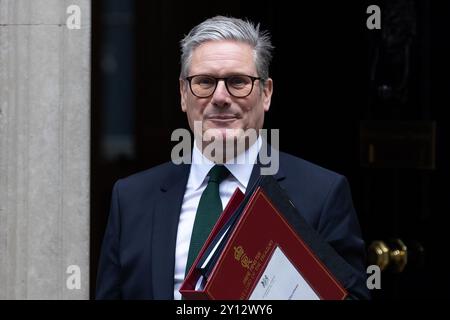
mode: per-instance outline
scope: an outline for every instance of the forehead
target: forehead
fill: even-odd
[[[190,66],[190,70],[191,74],[198,74],[202,73],[218,75],[223,75],[231,73],[239,73],[251,75],[256,75],[256,68],[254,58],[254,49],[248,44],[236,41],[225,40],[227,41],[210,41],[202,44],[193,50]]]

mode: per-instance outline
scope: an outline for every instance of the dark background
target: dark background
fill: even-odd
[[[442,261],[445,248],[445,215],[449,213],[448,188],[444,182],[449,178],[449,131],[444,113],[450,102],[448,21],[450,17],[450,3],[442,1],[411,0],[369,1],[303,1],[296,4],[286,1],[195,1],[188,2],[136,0],[132,1],[105,0],[93,2],[92,71],[91,246],[91,294],[93,298],[99,251],[108,214],[112,186],[117,179],[170,160],[171,143],[170,136],[174,129],[187,126],[186,115],[181,112],[178,86],[179,64],[179,42],[192,27],[207,18],[219,14],[246,18],[261,23],[261,27],[270,31],[275,49],[270,74],[275,83],[271,108],[266,117],[265,128],[280,128],[280,149],[345,175],[351,184],[354,202],[367,246],[375,240],[391,241],[399,238],[408,245],[409,259],[406,268],[400,273],[388,270],[382,272],[382,289],[373,291],[373,299],[424,298],[449,297],[446,288],[450,282]],[[382,30],[366,29],[366,8],[372,4],[380,5],[382,15]],[[376,161],[368,161],[367,151],[370,144],[375,145]]]

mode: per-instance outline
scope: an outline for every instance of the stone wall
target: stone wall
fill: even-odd
[[[91,32],[90,0],[0,0],[0,299],[89,299],[89,201],[90,119],[90,43]],[[69,29],[66,24],[73,12],[67,13],[67,8],[73,4],[79,6],[81,15],[81,29]],[[81,286],[76,289],[76,272],[68,275],[67,270],[70,265],[79,266]]]

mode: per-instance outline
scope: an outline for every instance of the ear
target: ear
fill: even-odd
[[[271,98],[273,90],[273,82],[271,78],[268,78],[265,82],[263,90],[263,98],[262,96],[263,102],[263,107],[265,112],[267,112],[269,110],[271,102]]]
[[[186,81],[182,80],[184,79],[179,79],[180,91],[181,104],[181,108],[183,112],[186,112],[187,108],[187,88]]]

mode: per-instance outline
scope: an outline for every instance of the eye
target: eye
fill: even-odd
[[[233,76],[228,79],[228,85],[229,85],[235,88],[240,88],[244,87],[250,83],[250,78],[249,78],[245,76]]]
[[[210,87],[215,85],[215,79],[211,77],[205,76],[197,76],[193,78],[193,84],[202,86],[203,87]]]

